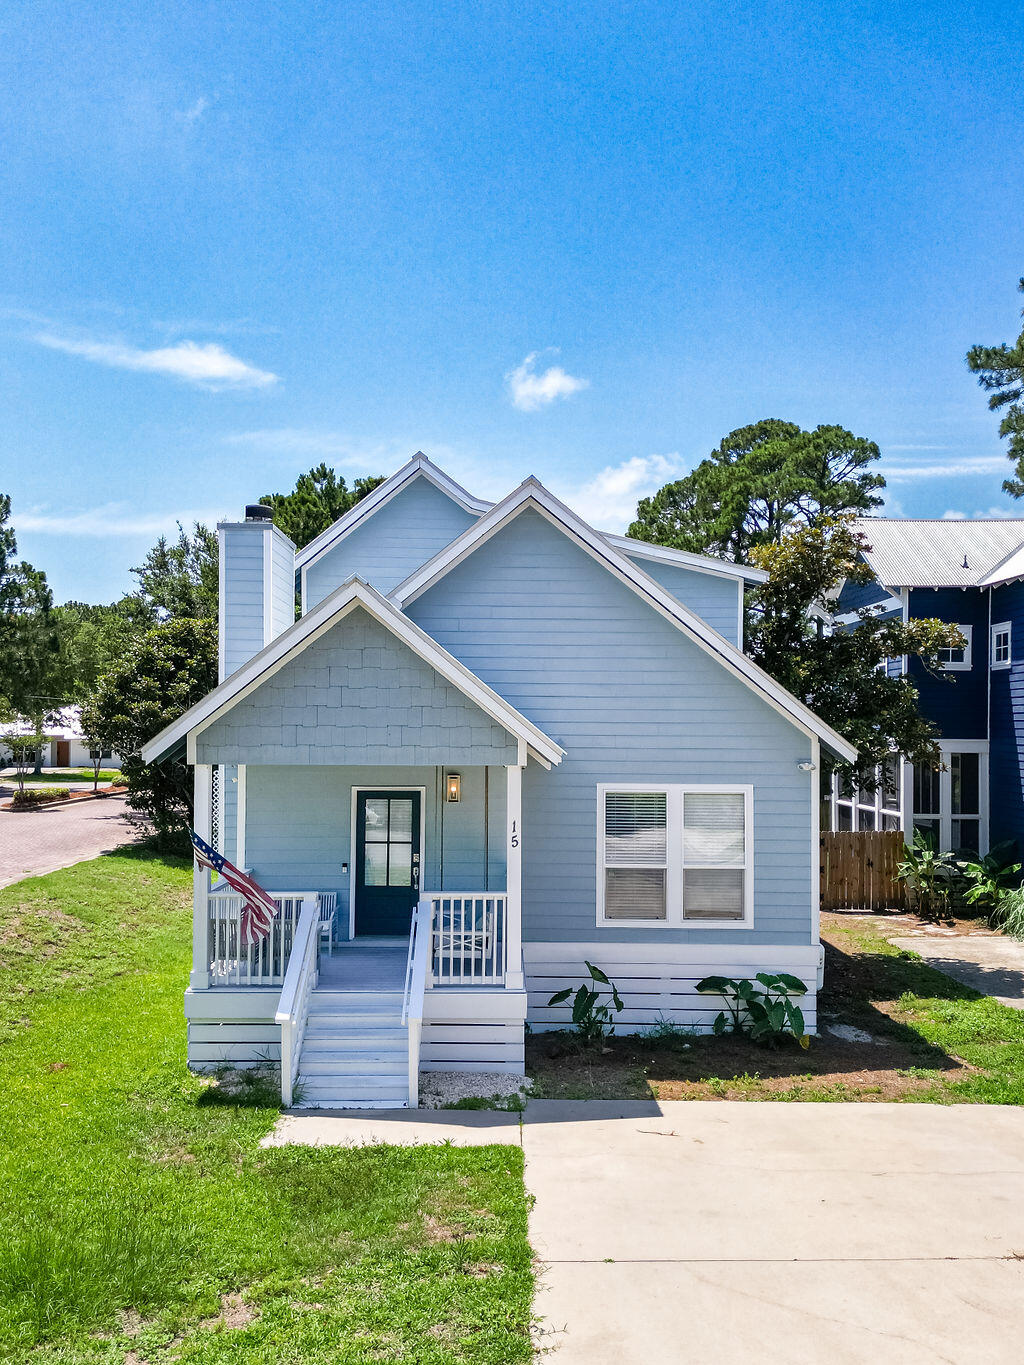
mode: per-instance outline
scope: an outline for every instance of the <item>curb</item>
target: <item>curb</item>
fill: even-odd
[[[10,801],[0,806],[0,811],[16,815],[28,814],[34,811],[60,808],[67,809],[86,802],[109,799],[113,797],[124,796],[128,793],[126,788],[115,791],[89,793],[76,797],[70,797],[65,800],[56,800],[38,803],[21,810],[12,810]]]

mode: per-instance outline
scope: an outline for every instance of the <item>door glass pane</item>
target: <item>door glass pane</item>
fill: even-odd
[[[684,797],[684,864],[742,864],[744,860],[744,798],[742,794],[686,793]]]
[[[965,849],[977,853],[979,849],[979,821],[975,819],[953,819],[951,823],[951,842],[954,850],[959,849]]]
[[[389,838],[393,841],[411,841],[412,837],[413,815],[413,803],[410,799],[395,798],[390,800],[390,815]]]
[[[940,833],[940,823],[938,819],[930,820],[922,820],[915,818],[914,823],[914,830],[915,836],[919,831],[933,848],[938,848]]]
[[[365,805],[364,829],[366,840],[386,840],[388,824],[388,798],[368,798]]]
[[[939,814],[939,771],[925,764],[914,764],[914,813],[919,814]]]
[[[899,774],[899,758],[891,757],[885,760],[882,766],[882,805],[887,809],[899,809],[900,805]]]
[[[411,858],[412,848],[411,843],[391,843],[390,848],[390,855],[388,885],[408,887],[412,885],[412,862]]]
[[[742,919],[743,913],[744,871],[692,869],[684,872],[684,917],[688,919]]]
[[[365,886],[382,886],[387,885],[387,857],[388,849],[386,843],[376,843],[366,842],[365,849],[364,882]]]
[[[840,831],[847,831],[852,830],[852,809],[850,805],[846,804],[837,804],[837,829]]]
[[[950,756],[951,808],[952,814],[977,814],[980,808],[979,772],[980,766],[978,753],[955,753]]]
[[[858,807],[858,829],[862,831],[873,831],[875,828],[875,810],[863,807]]]

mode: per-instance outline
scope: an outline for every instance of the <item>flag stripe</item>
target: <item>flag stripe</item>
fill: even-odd
[[[193,830],[189,830],[197,862],[203,867],[220,875],[242,899],[241,920],[241,946],[247,948],[261,942],[269,933],[279,908],[268,892],[214,849]]]

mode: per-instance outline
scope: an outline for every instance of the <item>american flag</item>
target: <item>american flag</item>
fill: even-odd
[[[266,891],[202,839],[194,830],[190,830],[191,839],[198,864],[220,875],[243,900],[241,915],[241,946],[246,948],[263,940],[268,934],[278,909],[277,905]]]

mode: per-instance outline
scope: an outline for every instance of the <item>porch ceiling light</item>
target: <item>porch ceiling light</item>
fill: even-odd
[[[461,777],[459,773],[447,773],[446,780],[446,800],[449,802],[459,802],[461,795]]]

